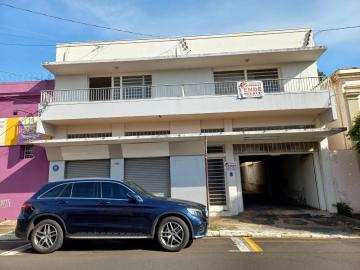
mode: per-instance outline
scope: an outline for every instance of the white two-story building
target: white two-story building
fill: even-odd
[[[142,40],[58,44],[56,50],[56,61],[43,63],[44,67],[55,75],[55,92],[45,90],[42,94],[40,131],[52,136],[51,140],[35,142],[45,147],[50,164],[50,182],[64,178],[85,177],[109,177],[117,179],[129,178],[157,195],[196,201],[209,205],[211,214],[236,214],[256,203],[271,204],[275,202],[304,205],[333,212],[335,199],[328,148],[327,137],[342,130],[341,128],[325,128],[325,124],[333,120],[336,114],[330,81],[318,78],[317,60],[326,49],[322,46],[315,46],[310,28],[286,30]],[[255,85],[257,97],[248,97],[254,92],[254,88],[242,88],[247,94],[241,94],[240,87],[244,81]]]

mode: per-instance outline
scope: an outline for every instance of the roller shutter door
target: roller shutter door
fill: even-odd
[[[66,179],[73,178],[96,177],[106,178],[110,177],[110,160],[106,159],[102,160],[86,160],[68,161],[66,162],[65,177]]]
[[[170,197],[170,165],[169,158],[141,158],[125,159],[125,178],[133,181],[146,190],[158,196]]]

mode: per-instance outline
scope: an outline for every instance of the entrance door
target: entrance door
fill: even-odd
[[[210,158],[207,160],[208,168],[208,182],[209,196],[209,200],[210,206],[226,206],[227,202],[226,197],[225,174],[224,169],[224,160],[221,158]]]

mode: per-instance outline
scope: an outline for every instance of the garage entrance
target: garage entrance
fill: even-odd
[[[307,206],[318,209],[320,208],[316,175],[314,161],[314,155],[310,153],[308,154],[273,154],[261,155],[239,156],[240,171],[244,205],[244,210],[258,206],[278,206],[282,205],[287,206]]]
[[[103,159],[101,160],[82,160],[66,161],[65,166],[65,177],[66,179],[75,178],[81,178],[88,177],[92,178],[95,177],[106,178],[110,177],[110,160],[108,159]]]
[[[146,190],[158,196],[166,197],[170,197],[170,161],[168,157],[161,157],[159,158],[133,158],[125,159],[125,170],[124,174],[125,178],[133,181]]]

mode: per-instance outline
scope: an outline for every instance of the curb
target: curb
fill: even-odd
[[[1,234],[0,235],[0,241],[16,240],[18,240],[20,239],[15,236],[15,232],[7,232],[9,233]]]
[[[269,232],[254,232],[235,230],[224,230],[216,231],[208,230],[206,237],[241,237],[264,238],[271,238],[294,239],[360,239],[360,235],[355,235],[333,234],[325,234],[303,233],[291,233]],[[0,241],[18,240],[20,239],[16,237],[14,232],[8,232],[10,233],[0,234]]]
[[[242,237],[265,238],[273,238],[296,239],[360,239],[360,235],[356,235],[334,234],[329,234],[309,233],[303,232],[305,233],[283,232],[264,232],[252,231],[230,230],[225,230],[213,231],[209,230],[206,237]]]

